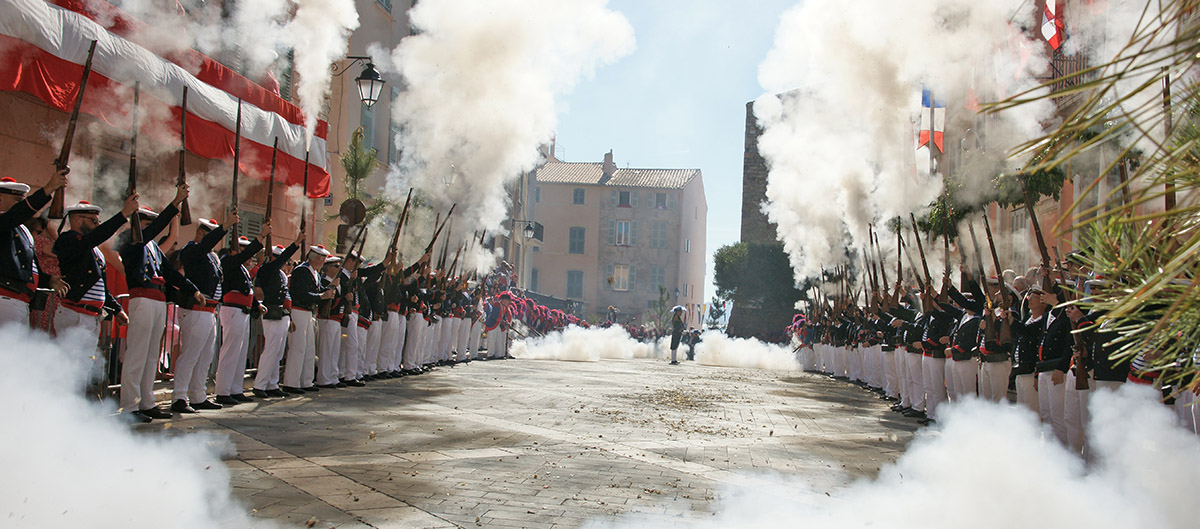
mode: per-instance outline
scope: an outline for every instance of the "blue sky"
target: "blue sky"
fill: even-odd
[[[631,55],[598,70],[592,79],[581,82],[564,100],[557,130],[558,156],[568,162],[599,162],[610,148],[619,167],[702,169],[709,210],[707,236],[708,270],[705,300],[710,300],[714,292],[711,282],[712,253],[721,246],[737,242],[740,233],[741,183],[744,144],[745,104],[763,94],[757,80],[758,66],[772,45],[780,15],[798,0],[756,0],[750,3],[709,0],[610,0],[609,7],[624,14],[636,30],[637,48]]]

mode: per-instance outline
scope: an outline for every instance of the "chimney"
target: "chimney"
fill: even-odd
[[[603,175],[600,182],[602,183],[606,182],[613,177],[617,169],[617,167],[613,160],[613,153],[611,149],[605,156],[602,167]]]

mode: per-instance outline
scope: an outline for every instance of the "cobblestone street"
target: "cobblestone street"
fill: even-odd
[[[887,403],[853,385],[810,374],[709,367],[686,363],[680,367],[647,360],[580,362],[510,360],[472,363],[419,376],[370,383],[367,387],[322,391],[309,397],[253,403],[172,421],[171,431],[207,431],[229,436],[238,452],[226,461],[232,473],[234,492],[257,517],[316,527],[579,527],[590,520],[635,514],[641,519],[681,523],[711,515],[724,485],[753,484],[759,474],[772,473],[799,479],[818,491],[835,489],[858,477],[873,476],[882,464],[895,460],[913,436],[916,424],[889,411]],[[151,432],[166,424],[157,422],[138,428]]]

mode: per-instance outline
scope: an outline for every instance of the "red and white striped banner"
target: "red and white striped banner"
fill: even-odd
[[[242,169],[254,178],[267,179],[274,140],[279,139],[277,181],[296,186],[303,185],[305,150],[310,150],[308,197],[324,197],[330,189],[326,145],[327,123],[319,121],[309,144],[301,109],[193,49],[165,59],[133,41],[140,23],[102,0],[54,0],[53,4],[40,0],[5,0],[0,3],[0,90],[27,92],[62,112],[72,109],[90,42],[97,40],[92,73],[81,110],[119,128],[129,128],[129,87],[140,82],[141,106],[161,106],[143,114],[171,120],[167,123],[141,122],[143,131],[171,131],[178,137],[183,87],[188,87],[187,149],[198,156],[229,161],[233,159],[238,99],[242,99]]]

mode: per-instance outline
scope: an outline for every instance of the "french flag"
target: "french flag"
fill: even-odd
[[[1061,17],[1057,12],[1057,0],[1045,0],[1045,7],[1043,13],[1043,22],[1041,28],[1042,35],[1047,41],[1053,50],[1058,50],[1065,38],[1064,24]]]
[[[932,142],[937,148],[939,152],[944,152],[944,136],[945,104],[943,100],[935,99],[930,89],[922,89],[922,108],[920,120],[920,128],[918,136],[918,148],[928,146],[932,137]]]

